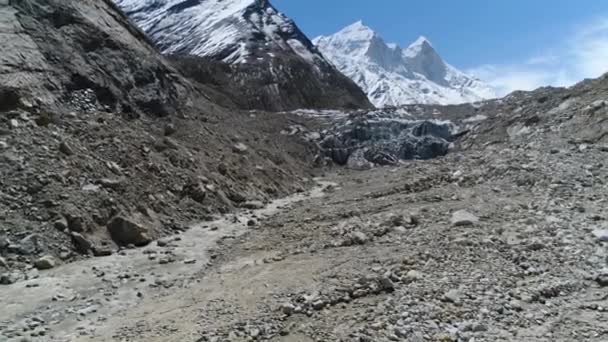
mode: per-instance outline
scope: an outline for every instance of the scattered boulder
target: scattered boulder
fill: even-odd
[[[86,220],[81,216],[77,214],[66,214],[65,216],[67,221],[67,225],[69,230],[75,232],[84,232],[86,227]]]
[[[64,141],[60,143],[59,147],[59,151],[68,156],[70,156],[74,154],[75,153],[73,148],[68,142]]]
[[[31,234],[19,241],[17,248],[17,252],[23,255],[30,255],[34,254],[38,251],[40,242],[40,237],[36,234]]]
[[[593,231],[593,235],[600,241],[604,242],[608,242],[608,229],[599,229]]]
[[[199,182],[192,182],[184,186],[182,192],[184,196],[187,196],[199,203],[203,203],[207,197],[207,191],[204,185]]]
[[[121,187],[123,183],[123,179],[115,179],[105,178],[99,180],[99,184],[103,187],[108,189],[117,190]]]
[[[164,146],[165,146],[170,149],[177,150],[179,149],[179,144],[174,140],[168,137],[165,137],[162,141]]]
[[[460,291],[454,289],[445,293],[442,299],[445,303],[446,302],[452,303],[457,305],[461,304],[461,295]]]
[[[262,209],[265,207],[264,203],[260,201],[248,201],[240,205],[243,208],[253,210]]]
[[[353,243],[357,244],[362,245],[368,242],[369,240],[368,236],[365,233],[358,231],[351,233],[351,236],[350,236],[353,242]]]
[[[0,256],[0,267],[7,268],[8,268],[8,264],[4,258]]]
[[[321,299],[318,300],[312,303],[312,306],[314,310],[321,310],[325,307],[327,303],[326,303]]]
[[[38,259],[34,262],[34,266],[39,270],[46,270],[54,268],[56,266],[56,262],[54,258],[51,256],[47,255],[42,257]]]
[[[233,146],[233,152],[241,154],[243,154],[247,153],[248,149],[248,148],[245,144],[241,143],[238,143]]]
[[[295,312],[296,308],[293,304],[289,303],[285,303],[280,306],[280,310],[283,314],[287,315],[291,315]]]
[[[54,228],[60,231],[64,231],[68,229],[68,221],[64,218],[62,217],[58,219],[53,223]]]
[[[108,246],[93,246],[92,249],[93,255],[96,257],[100,257],[109,256],[113,254],[112,249]]]
[[[596,276],[595,281],[602,287],[608,287],[608,272],[604,272]]]
[[[152,241],[150,229],[140,224],[122,216],[116,216],[108,223],[107,228],[113,240],[120,245],[126,246],[131,244],[137,246],[143,246],[148,244]]]
[[[167,247],[171,242],[175,241],[175,238],[173,237],[165,237],[167,238],[162,238],[157,240],[156,242],[158,247]]]
[[[416,270],[412,270],[408,271],[403,280],[404,282],[409,283],[414,282],[423,278],[423,274],[420,272]]]
[[[20,126],[18,121],[15,119],[10,119],[9,122],[9,126],[11,129],[15,129],[19,127]]]
[[[164,135],[167,136],[173,135],[177,131],[176,126],[172,123],[167,123],[164,127]]]
[[[452,215],[451,222],[453,226],[471,226],[476,224],[479,222],[479,218],[465,210],[461,210],[454,212]]]
[[[78,251],[84,254],[88,253],[93,247],[92,243],[86,238],[81,234],[76,232],[71,232],[70,235],[73,243]]]
[[[242,203],[246,202],[246,200],[245,196],[241,193],[235,190],[230,190],[227,195],[230,200],[235,203]]]
[[[0,285],[9,285],[14,284],[17,280],[16,276],[12,273],[6,273],[0,275]]]

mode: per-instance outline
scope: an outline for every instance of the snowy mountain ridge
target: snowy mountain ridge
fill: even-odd
[[[372,106],[366,95],[352,80],[341,73],[325,58],[292,20],[280,12],[267,0],[112,0],[150,39],[163,54],[169,55],[186,70],[185,75],[204,83],[214,76],[204,73],[223,74],[223,89],[229,88],[232,93],[229,97],[237,97],[244,101],[236,101],[245,109],[258,109],[281,110],[300,108],[368,108]],[[206,63],[218,63],[229,68],[204,71]]]
[[[326,62],[323,58],[290,18],[279,12],[266,0],[114,0],[119,7],[146,33],[165,54],[193,55],[213,58],[230,64],[250,62],[254,59],[267,56],[259,56],[259,51],[283,51],[292,52],[312,63],[317,61]]]
[[[426,37],[421,37],[405,49],[394,43],[386,43],[376,32],[359,21],[330,36],[316,37],[313,42],[325,57],[329,59],[337,68],[354,81],[367,93],[370,100],[376,107],[395,106],[409,104],[454,104],[479,101],[496,97],[494,89],[481,81],[460,71],[444,61]]]

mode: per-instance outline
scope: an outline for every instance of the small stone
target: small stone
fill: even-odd
[[[48,256],[48,255],[38,259],[34,262],[34,266],[39,270],[46,270],[54,268],[56,265],[55,259],[51,256]]]
[[[70,235],[73,243],[78,251],[84,254],[88,253],[93,248],[92,243],[81,234],[76,232],[70,232]]]
[[[459,305],[461,302],[460,298],[461,296],[460,292],[457,290],[453,289],[444,294],[443,298],[442,299],[443,301],[453,303],[457,305]]]
[[[65,214],[65,215],[67,222],[68,228],[70,231],[79,232],[84,232],[86,228],[86,225],[85,220],[82,216],[69,214]]]
[[[593,231],[593,235],[600,241],[604,242],[608,242],[608,229],[599,229]]]
[[[162,142],[163,142],[163,145],[170,149],[177,150],[179,149],[179,144],[175,141],[172,139],[168,137],[165,137]]]
[[[528,250],[534,251],[538,251],[544,249],[546,246],[543,242],[539,241],[532,241],[527,245]]]
[[[248,147],[242,143],[238,143],[233,146],[233,152],[237,153],[242,154],[246,153],[248,151]]]
[[[10,273],[0,274],[0,285],[9,285],[14,284],[17,280],[17,279],[14,274]]]
[[[402,226],[392,227],[393,232],[401,234],[403,234],[407,233],[408,229]]]
[[[164,135],[167,136],[173,135],[177,131],[176,126],[172,123],[167,123],[164,127]]]
[[[409,283],[414,282],[423,278],[423,277],[422,273],[416,270],[411,270],[409,271],[408,271],[403,280]]]
[[[94,257],[102,257],[109,256],[113,254],[113,252],[111,248],[107,246],[96,246],[92,249]]]
[[[217,167],[218,172],[222,175],[227,175],[228,171],[228,166],[224,163],[220,163]]]
[[[183,187],[182,194],[186,195],[195,201],[202,204],[205,200],[207,197],[207,191],[204,185],[199,182],[192,182]]]
[[[465,210],[461,210],[454,212],[452,215],[451,222],[453,226],[469,226],[474,225],[479,222],[479,218]]]
[[[420,219],[417,215],[413,214],[405,215],[406,223],[410,225],[416,226],[420,223]]]
[[[62,260],[68,260],[72,255],[72,253],[70,252],[63,252],[59,253],[59,258]]]
[[[4,258],[0,256],[0,267],[7,268],[8,268],[8,264]]]
[[[391,214],[388,218],[383,224],[384,226],[393,227],[403,226],[406,222],[404,216],[402,215]]]
[[[18,247],[17,250],[20,254],[26,255],[30,255],[35,253],[39,248],[39,236],[35,234],[31,234],[19,241]]]
[[[608,287],[608,273],[602,273],[597,276],[595,280],[601,287]]]
[[[476,322],[465,322],[459,325],[459,330],[463,332],[483,332],[487,331],[487,327],[483,324]]]
[[[255,220],[251,219],[249,221],[248,219],[247,226],[252,227],[256,225],[257,224]]]
[[[59,151],[66,155],[70,156],[74,154],[74,150],[70,144],[68,142],[64,141],[60,143],[59,147]]]
[[[353,242],[357,244],[362,245],[368,242],[369,238],[368,239],[367,235],[362,232],[358,231],[351,233],[351,238]]]
[[[312,305],[313,309],[318,310],[322,310],[326,305],[326,303],[322,300],[318,300],[312,303]]]
[[[159,264],[163,265],[175,262],[175,259],[171,256],[165,256],[159,259]]]
[[[9,122],[9,126],[11,129],[15,129],[19,127],[19,122],[15,119],[10,119]]]
[[[185,261],[184,259],[184,264],[195,264],[196,262],[196,260],[194,259],[186,259]]]
[[[257,338],[261,335],[261,333],[260,329],[256,328],[254,328],[250,330],[249,334],[252,338],[256,339]]]
[[[66,219],[62,217],[54,222],[53,224],[54,228],[60,231],[64,231],[68,229],[68,223]]]
[[[114,179],[104,178],[99,181],[99,183],[102,187],[115,190],[119,189],[122,185],[123,184],[123,180],[119,179]]]
[[[378,283],[381,290],[385,292],[393,292],[395,289],[394,283],[391,280],[388,275],[385,275],[378,278]]]
[[[172,241],[173,243],[173,238],[169,237],[170,238],[164,238],[157,240],[157,246],[161,247],[165,247],[169,245]]]
[[[240,205],[243,208],[253,210],[262,209],[265,207],[264,203],[260,201],[248,201]]]
[[[290,303],[285,303],[280,306],[280,311],[285,314],[288,315],[289,315],[293,314],[296,308],[295,306]]]

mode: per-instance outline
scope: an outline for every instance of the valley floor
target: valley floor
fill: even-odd
[[[276,202],[263,210],[232,215],[146,247],[107,257],[80,261],[41,273],[39,278],[1,288],[0,337],[20,340],[21,336],[42,341],[352,341],[608,341],[608,303],[606,265],[608,232],[600,230],[606,226],[606,151],[563,144],[550,151],[502,148],[453,153],[444,158],[364,171],[341,170],[324,176],[319,189]]]

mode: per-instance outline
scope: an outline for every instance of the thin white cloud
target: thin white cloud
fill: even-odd
[[[566,38],[562,46],[554,47],[542,54],[532,56],[523,62],[504,65],[483,65],[469,70],[470,73],[495,86],[500,96],[516,90],[531,90],[544,86],[569,86],[586,78],[594,78],[608,72],[608,18],[595,21],[589,25],[581,28],[571,36]]]
[[[559,62],[559,56],[558,56],[554,54],[547,54],[543,55],[539,55],[532,57],[527,60],[525,64],[530,65],[545,65],[554,64]]]

